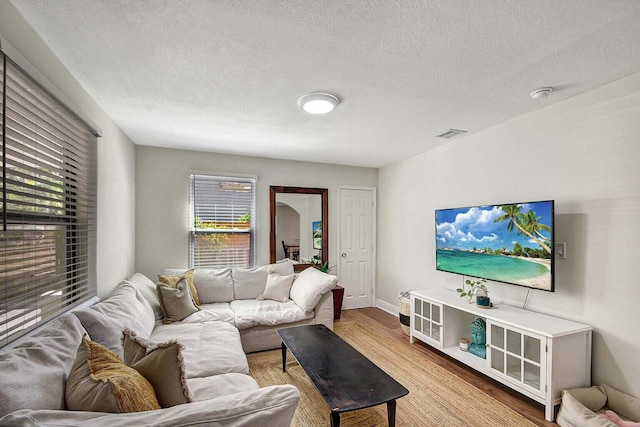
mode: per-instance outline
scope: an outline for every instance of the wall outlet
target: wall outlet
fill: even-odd
[[[556,242],[555,245],[554,250],[555,254],[555,258],[562,259],[566,259],[566,242]]]

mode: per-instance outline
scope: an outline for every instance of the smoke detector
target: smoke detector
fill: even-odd
[[[553,87],[542,87],[537,89],[530,93],[531,98],[536,99],[544,98],[549,97],[552,91],[553,91]]]

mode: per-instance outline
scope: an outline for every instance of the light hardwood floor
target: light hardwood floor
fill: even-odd
[[[557,426],[557,424],[544,420],[544,407],[540,404],[471,369],[455,360],[439,352],[426,344],[417,341],[412,345],[418,348],[422,356],[436,364],[450,371],[468,383],[481,390],[521,414],[535,424],[539,426]],[[365,309],[347,310],[342,311],[341,320],[335,321],[348,320],[359,321],[385,332],[394,339],[406,343],[410,340],[403,332],[397,317],[377,308],[363,308]]]

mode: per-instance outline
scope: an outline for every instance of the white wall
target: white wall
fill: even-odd
[[[0,35],[72,102],[97,124],[103,130],[103,137],[98,139],[98,208],[97,279],[98,295],[107,296],[117,284],[133,272],[135,243],[134,236],[135,200],[134,185],[135,179],[134,158],[135,154],[133,144],[78,83],[54,54],[38,36],[8,1],[0,1]]]
[[[269,211],[269,186],[273,185],[328,188],[329,192],[329,264],[336,265],[337,258],[335,250],[338,234],[336,230],[339,198],[338,187],[342,185],[376,186],[378,170],[374,169],[248,157],[140,146],[136,146],[136,270],[152,278],[157,277],[158,272],[167,267],[183,268],[188,266],[189,240],[188,229],[189,199],[189,173],[194,171],[258,175],[256,199],[257,243],[256,259],[258,265],[268,264],[270,258],[269,249],[270,224]]]
[[[640,339],[640,327],[638,302],[640,251],[640,73],[449,143],[379,170],[377,298],[398,307],[398,291],[439,287],[453,290],[461,284],[462,276],[435,271],[435,209],[474,205],[555,199],[556,219],[556,241],[566,241],[568,258],[556,261],[556,292],[531,291],[529,309],[587,323],[595,327],[593,349],[593,383],[603,382],[640,397]],[[490,282],[491,299],[522,305],[527,292],[526,288]]]
[[[285,252],[282,243],[284,240],[285,244],[293,245],[296,239],[300,240],[300,214],[289,205],[276,205],[276,228],[277,232],[276,237],[276,261],[285,258]]]

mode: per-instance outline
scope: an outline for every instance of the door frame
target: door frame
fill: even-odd
[[[336,241],[337,255],[337,273],[338,279],[340,278],[341,260],[341,228],[342,206],[342,199],[341,194],[342,190],[358,190],[371,191],[373,206],[371,207],[372,211],[372,246],[372,260],[371,265],[372,269],[371,276],[372,280],[371,307],[377,307],[376,290],[377,252],[377,188],[370,186],[344,185],[338,185],[338,194],[337,237]]]

